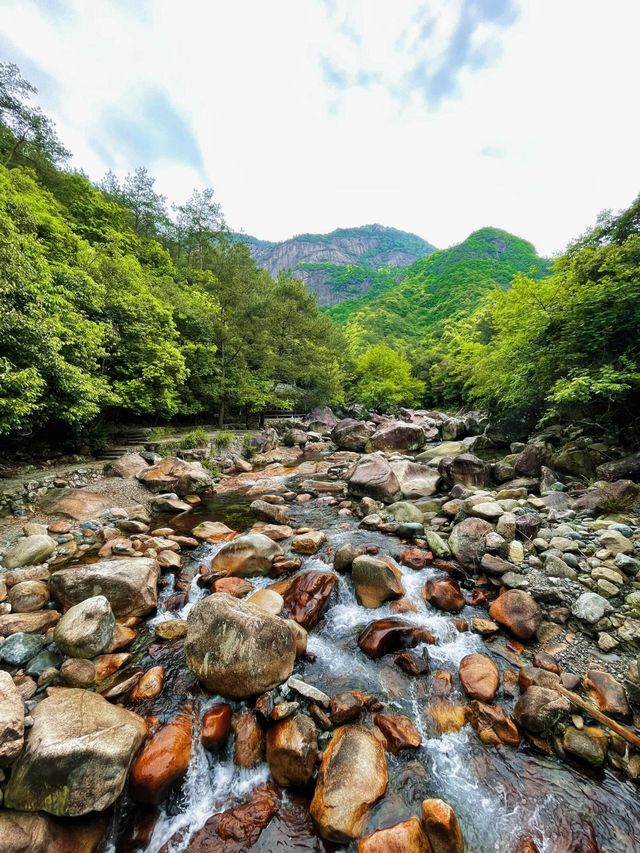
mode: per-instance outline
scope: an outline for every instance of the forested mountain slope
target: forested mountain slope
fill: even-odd
[[[372,291],[376,293],[399,280],[398,268],[405,267],[435,251],[435,247],[416,235],[396,229],[374,224],[348,229],[339,229],[327,234],[303,234],[281,242],[262,241],[250,236],[239,234],[235,236],[247,244],[256,263],[273,275],[283,271],[291,271],[307,285],[308,291],[316,295],[321,305],[334,305],[346,299]]]

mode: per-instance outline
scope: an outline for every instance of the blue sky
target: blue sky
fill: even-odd
[[[483,225],[498,225],[528,238],[546,255],[557,251],[592,223],[600,209],[627,206],[639,189],[636,45],[640,24],[640,3],[631,0],[473,0],[240,0],[236,3],[195,0],[0,0],[0,58],[17,62],[40,90],[40,104],[56,121],[61,138],[74,153],[74,164],[97,180],[109,167],[121,175],[141,164],[150,167],[162,192],[180,203],[195,186],[213,186],[230,225],[265,239],[282,239],[297,233],[377,222],[413,231],[439,246],[451,245]]]

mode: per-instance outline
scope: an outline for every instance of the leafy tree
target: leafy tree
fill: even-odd
[[[37,93],[37,89],[22,77],[17,66],[12,63],[0,62],[0,121],[1,125],[0,144],[3,165],[8,166],[17,161],[32,164],[42,158],[55,163],[67,159],[69,154],[57,137],[53,124],[38,107],[31,106],[27,101],[32,95]]]
[[[424,391],[424,384],[412,376],[410,363],[406,357],[385,344],[377,344],[368,348],[356,359],[355,368],[357,380],[355,388],[358,401],[367,407],[384,411],[391,411],[403,405],[416,405]]]
[[[179,258],[185,252],[187,265],[197,265],[200,270],[204,268],[206,253],[211,246],[213,240],[217,238],[225,228],[225,224],[220,205],[214,201],[214,192],[212,188],[207,188],[202,191],[195,190],[185,204],[173,207],[176,213],[175,232]]]
[[[157,236],[166,229],[168,221],[166,206],[166,197],[157,193],[154,187],[155,180],[145,167],[139,167],[127,174],[121,185],[112,171],[107,172],[101,183],[101,188],[115,200],[131,212],[133,229],[136,235],[149,238]]]

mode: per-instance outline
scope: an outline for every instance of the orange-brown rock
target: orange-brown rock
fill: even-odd
[[[431,846],[433,853],[463,853],[464,845],[462,833],[454,810],[446,803],[439,799],[427,799],[422,802],[422,824]]]
[[[283,616],[289,617],[309,631],[318,623],[333,591],[337,583],[337,576],[331,572],[311,570],[294,578],[283,595],[284,601]]]
[[[404,591],[401,573],[393,560],[388,556],[376,557],[364,554],[356,557],[352,564],[352,578],[358,599],[361,605],[368,608],[379,608],[386,600],[395,599],[403,595]]]
[[[188,768],[191,755],[192,717],[192,708],[189,703],[180,712],[173,721],[159,729],[146,743],[133,764],[130,779],[130,790],[132,798],[138,802],[150,804],[157,804],[164,800],[175,785],[181,781]]]
[[[383,733],[388,751],[395,755],[406,749],[417,748],[422,744],[422,738],[417,728],[409,718],[400,714],[393,714],[379,713],[374,715],[374,723]]]
[[[162,691],[164,683],[165,674],[165,670],[163,666],[159,665],[151,668],[144,673],[130,694],[130,698],[135,701],[141,701],[156,698]]]
[[[227,577],[219,578],[214,581],[211,588],[213,592],[226,593],[236,598],[240,598],[252,591],[253,588],[250,582],[240,577],[229,576]]]
[[[312,779],[317,753],[317,736],[315,724],[310,717],[305,714],[299,713],[282,720],[268,730],[266,742],[266,756],[272,776],[277,783],[285,787],[306,785]]]
[[[376,831],[362,839],[358,844],[358,853],[431,853],[431,848],[420,821],[416,816],[412,818]]]
[[[55,625],[61,617],[61,614],[54,610],[39,611],[24,613],[11,613],[0,615],[0,636],[9,636],[13,634],[22,632],[27,633],[44,633],[49,628]]]
[[[432,563],[433,561],[433,556],[431,552],[415,547],[407,548],[400,554],[400,562],[414,569],[419,570]]]
[[[116,654],[109,654],[101,655],[95,658],[94,662],[96,669],[96,680],[99,682],[105,679],[131,660],[133,656],[129,653],[120,653]]]
[[[431,632],[414,624],[395,617],[376,620],[369,624],[360,634],[358,638],[358,645],[363,652],[373,659],[379,658],[389,653],[411,648],[422,642],[435,644],[435,638]]]
[[[473,700],[467,707],[466,711],[469,721],[484,744],[491,745],[504,744],[510,746],[517,747],[521,741],[518,730],[513,721],[499,706],[491,705]]]
[[[459,675],[462,686],[466,694],[472,698],[486,702],[491,702],[496,695],[499,685],[499,671],[497,665],[487,656],[480,654],[471,654],[462,658],[459,667]]]
[[[364,696],[358,691],[349,691],[335,695],[331,700],[330,706],[332,722],[337,725],[355,721],[360,715],[364,706]]]
[[[310,812],[324,839],[341,843],[348,843],[362,834],[371,807],[385,792],[388,781],[387,765],[383,746],[371,731],[359,725],[347,725],[337,729],[332,739],[324,751]]]
[[[409,650],[398,653],[394,659],[395,664],[408,674],[415,677],[428,674],[429,670],[429,662],[427,658]]]
[[[623,685],[607,672],[591,668],[587,673],[584,680],[584,687],[589,696],[594,700],[601,711],[615,718],[625,721],[631,720],[632,714]]]
[[[245,768],[252,768],[258,765],[264,758],[264,734],[253,711],[242,711],[233,716],[232,725],[235,737],[234,744],[234,761],[237,766]]]
[[[106,648],[106,653],[113,653],[126,648],[132,644],[137,635],[137,631],[131,628],[128,628],[116,622],[112,640],[107,649]]]
[[[186,853],[245,853],[250,850],[259,842],[260,835],[277,813],[279,804],[279,797],[274,785],[267,783],[256,787],[246,802],[209,818],[202,828],[196,832],[188,845]],[[172,848],[171,841],[166,847],[167,853]]]
[[[424,590],[424,597],[431,604],[441,610],[448,612],[453,612],[458,611],[464,607],[466,603],[458,582],[451,578],[439,580],[428,580],[425,585]]]
[[[542,613],[537,603],[531,594],[523,591],[511,589],[505,592],[496,599],[491,605],[489,611],[491,618],[507,629],[519,639],[528,640],[534,636],[542,621]]]
[[[218,703],[207,710],[203,716],[201,732],[201,741],[205,748],[213,751],[219,748],[226,743],[231,731],[232,717],[232,707],[227,703]]]
[[[559,675],[560,673],[560,668],[556,659],[547,652],[540,650],[534,656],[532,662],[534,667],[540,668]]]

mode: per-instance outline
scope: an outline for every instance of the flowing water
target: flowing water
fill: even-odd
[[[441,734],[428,711],[435,670],[451,672],[455,686],[459,662],[468,653],[481,650],[493,656],[499,668],[512,667],[474,632],[459,633],[450,617],[438,612],[422,599],[421,591],[426,579],[442,574],[429,568],[418,571],[399,565],[407,594],[418,609],[401,616],[432,631],[439,643],[414,649],[430,658],[430,675],[412,679],[387,659],[369,660],[356,645],[357,634],[372,620],[392,614],[388,607],[367,610],[358,604],[349,575],[338,576],[337,590],[321,622],[309,635],[308,650],[316,659],[297,661],[295,674],[330,694],[357,688],[374,694],[384,702],[385,710],[409,715],[423,735],[422,748],[388,756],[389,786],[386,795],[372,810],[369,830],[419,814],[422,799],[437,796],[451,803],[460,818],[468,851],[509,853],[527,833],[544,853],[600,851],[604,853],[633,853],[640,850],[640,802],[636,785],[611,771],[595,772],[545,756],[524,744],[517,748],[484,746],[468,724],[458,731]],[[151,853],[178,853],[187,849],[191,837],[212,815],[242,801],[254,787],[270,778],[266,763],[251,771],[235,767],[230,742],[221,753],[211,754],[201,747],[197,723],[208,706],[222,699],[203,692],[185,666],[181,642],[165,644],[154,641],[152,626],[161,619],[185,617],[194,603],[209,592],[198,585],[196,566],[210,561],[221,545],[204,545],[193,552],[187,569],[165,587],[159,611],[136,641],[135,664],[146,666],[161,663],[166,667],[165,688],[158,699],[134,710],[155,715],[163,722],[171,719],[189,696],[194,706],[194,727],[191,765],[181,788],[163,804],[147,849]],[[271,822],[252,851],[355,851],[326,843],[315,832],[309,818],[305,796],[286,791],[278,816]],[[313,503],[292,505],[291,523],[324,529],[331,547],[348,542],[379,546],[382,553],[397,557],[402,549],[398,539],[359,528],[356,519],[336,516],[335,509]],[[195,513],[161,521],[185,532],[203,519],[223,521],[238,530],[249,528],[254,520],[248,510],[249,499],[232,491],[214,498]],[[123,828],[138,808],[124,799],[119,805],[112,836],[111,851],[130,849],[123,841]],[[184,605],[178,610],[166,608],[180,586],[188,593]],[[322,559],[307,556],[302,571],[312,569],[333,570]],[[458,687],[445,701],[464,703]],[[483,615],[483,611],[466,607],[462,616]],[[252,581],[256,589],[273,581],[258,577]],[[502,699],[501,704],[509,712],[515,700]]]

